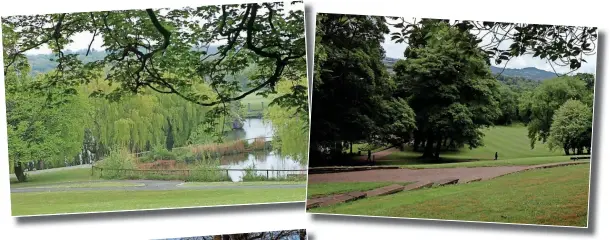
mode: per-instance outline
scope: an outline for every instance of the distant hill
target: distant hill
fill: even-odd
[[[26,55],[32,69],[31,74],[35,75],[48,72],[56,68],[57,63],[51,60],[56,57],[52,54],[36,54],[34,55]],[[92,50],[87,57],[86,55],[86,50],[80,50],[78,51],[66,51],[65,54],[72,53],[77,53],[79,59],[84,62],[88,62],[100,60],[107,56],[107,53],[104,51],[96,51]],[[241,73],[237,74],[233,76],[226,76],[227,81],[239,81],[243,91],[251,89],[248,85],[248,77],[249,73],[255,69],[255,66],[250,66]],[[210,46],[208,50],[208,54],[213,54],[218,52],[218,46]]]
[[[52,54],[36,54],[30,55],[26,55],[26,56],[32,68],[32,74],[44,73],[48,72],[52,70],[57,66],[57,62],[51,61],[56,57]],[[67,51],[63,54],[71,54],[76,53],[81,61],[86,62],[90,62],[100,60],[106,57],[107,53],[104,51],[92,50],[86,57],[86,51],[84,48],[83,50],[73,51]],[[211,46],[208,50],[208,54],[213,54],[218,52],[217,46]]]
[[[534,80],[539,81],[556,77],[558,76],[555,73],[535,68],[536,67],[531,67],[519,69],[507,68],[502,71],[502,68],[491,66],[490,68],[493,74],[498,74],[502,72],[502,76],[509,77],[518,77],[526,79]],[[392,67],[399,59],[387,57],[382,61],[388,70],[392,73]]]
[[[521,77],[527,79],[535,80],[540,81],[547,79],[558,77],[555,73],[535,68],[536,67],[530,67],[526,68],[518,69],[507,68],[502,72],[502,68],[491,66],[491,72],[498,75],[501,71],[503,76],[510,77]]]

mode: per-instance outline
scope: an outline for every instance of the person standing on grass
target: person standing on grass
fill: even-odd
[[[369,161],[370,163],[371,159],[371,151],[369,148],[368,152],[368,156],[367,161]]]
[[[497,160],[498,158],[498,152],[495,152],[495,159],[493,160]]]

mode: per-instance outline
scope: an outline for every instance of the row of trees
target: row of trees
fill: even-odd
[[[138,95],[126,96],[120,101],[111,101],[105,98],[89,97],[93,92],[113,90],[105,80],[97,80],[78,87],[75,94],[58,96],[52,100],[62,103],[51,106],[47,97],[43,94],[32,90],[31,86],[48,80],[46,73],[33,77],[29,75],[17,76],[13,74],[5,77],[6,87],[7,119],[9,143],[9,158],[13,160],[11,164],[17,162],[42,161],[51,166],[62,166],[66,163],[89,163],[105,156],[112,149],[126,149],[132,152],[147,151],[153,147],[163,145],[170,150],[175,146],[183,146],[192,142],[203,143],[215,140],[212,134],[208,134],[206,139],[199,137],[195,139],[194,133],[206,126],[206,122],[212,122],[215,129],[220,129],[221,121],[217,118],[208,121],[206,117],[212,107],[202,107],[183,100],[177,96],[160,94],[150,91]]]
[[[460,21],[452,24],[444,20],[425,19],[408,25],[405,21],[394,24],[402,31],[392,34],[392,40],[409,42],[404,54],[406,59],[397,61],[393,67],[393,74],[388,74],[382,63],[384,52],[381,43],[389,32],[387,18],[372,16],[355,16],[331,14],[319,14],[317,20],[315,73],[314,77],[311,139],[311,160],[340,159],[343,148],[357,142],[363,142],[398,146],[409,142],[424,158],[438,159],[443,149],[475,148],[482,145],[483,128],[499,124],[507,125],[516,122],[527,123],[532,147],[539,141],[550,141],[551,148],[561,147],[568,153],[567,148],[579,153],[590,144],[591,115],[593,99],[593,74],[581,74],[560,77],[540,83],[524,79],[493,76],[490,70],[491,61],[498,63],[534,51],[534,55],[556,60],[563,56],[567,62],[579,61],[569,66],[576,70],[583,60],[576,51],[557,56],[558,52],[566,51],[560,40],[552,50],[546,50],[546,43],[539,41],[541,34],[553,34],[557,31],[575,31],[583,36],[582,48],[589,50],[589,37],[596,36],[596,32],[589,29],[573,28],[557,29],[553,26],[525,25],[514,25],[516,33],[512,33],[514,43],[508,50],[484,48],[481,37],[471,31],[477,26],[492,29],[506,25],[502,23],[485,23],[479,26],[476,22]],[[551,125],[558,126],[580,126],[563,129]],[[567,40],[571,47],[575,40]],[[532,41],[523,41],[524,36]],[[570,122],[575,117],[580,118]],[[581,115],[575,116],[580,111]]]

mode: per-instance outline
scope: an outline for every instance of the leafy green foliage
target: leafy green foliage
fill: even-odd
[[[388,99],[390,94],[388,82],[389,77],[382,62],[384,51],[380,44],[384,39],[384,34],[389,32],[384,19],[379,17],[331,14],[318,14],[317,18],[316,42],[312,99],[312,116],[311,135],[310,159],[321,161],[317,154],[323,152],[327,154],[341,154],[343,146],[343,142],[350,143],[372,138],[377,130],[375,126],[379,118],[378,112],[382,102]]]
[[[526,104],[531,112],[531,118],[528,124],[528,133],[532,149],[537,141],[541,141],[546,142],[550,133],[555,112],[561,106],[568,100],[585,100],[593,95],[588,94],[585,82],[575,77],[566,77],[553,78],[545,81],[531,93]]]
[[[486,55],[489,64],[492,58],[496,64],[504,63],[515,57],[529,55],[548,61],[560,66],[568,66],[572,70],[578,70],[584,61],[584,56],[594,54],[598,37],[597,28],[593,27],[584,27],[517,23],[489,22],[455,20],[451,25],[462,31],[477,35],[472,43],[478,44],[482,43],[485,37],[491,34],[495,36],[480,46]],[[423,19],[413,22],[406,21],[404,18],[392,17],[392,25],[400,30],[392,33],[392,40],[398,43],[406,42],[411,46],[419,46],[424,35],[421,30],[426,28],[429,22],[439,21],[450,24],[450,20]],[[509,48],[500,48],[501,43],[510,43]],[[408,48],[404,56],[409,55]]]
[[[465,144],[473,148],[481,145],[482,133],[480,129],[493,124],[500,114],[497,98],[498,92],[498,83],[491,75],[484,55],[473,40],[473,36],[448,25],[442,21],[427,21],[421,29],[411,35],[412,41],[419,43],[413,46],[409,46],[405,52],[409,57],[405,60],[400,60],[394,67],[398,88],[396,93],[409,99],[409,104],[415,112],[417,127],[415,134],[415,149],[417,150],[420,145],[424,145],[424,157],[439,157],[441,146],[460,147]],[[422,39],[413,39],[418,35]]]
[[[271,122],[274,129],[274,133],[273,144],[274,148],[279,149],[283,156],[288,156],[293,159],[305,163],[307,162],[307,157],[309,137],[309,126],[308,113],[307,109],[304,110],[299,107],[287,107],[290,106],[301,106],[303,102],[307,107],[307,96],[303,94],[299,99],[301,103],[287,105],[273,104],[278,98],[274,99],[270,105],[264,119]],[[295,89],[295,85],[290,84],[290,82],[282,82],[277,87],[278,95],[280,99],[285,94]],[[296,86],[306,89],[307,83],[307,79],[303,78]]]
[[[569,155],[569,150],[573,150],[575,154],[582,154],[583,149],[586,149],[589,154],[590,153],[592,128],[592,112],[590,107],[577,100],[568,100],[556,110],[553,116],[553,121],[551,125],[551,130],[549,136],[549,149],[560,148],[564,149],[565,154]]]

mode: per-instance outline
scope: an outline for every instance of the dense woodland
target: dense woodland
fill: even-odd
[[[307,151],[296,145],[295,141],[306,141],[308,129],[304,26],[302,2],[297,1],[290,3],[274,3],[209,6],[195,8],[128,10],[82,13],[68,13],[26,16],[11,16],[2,19],[5,78],[9,145],[9,159],[12,169],[23,171],[17,166],[31,162],[44,162],[47,168],[92,162],[120,152],[132,153],[154,149],[171,149],[192,144],[222,143],[233,122],[243,118],[244,105],[239,102],[250,95],[258,94],[269,99],[271,105],[264,118],[275,127],[274,146],[295,158],[304,159]],[[92,33],[92,40],[103,40],[103,52],[90,49],[71,51],[66,49],[73,36],[82,32]],[[48,55],[27,55],[28,50],[46,46],[53,52]]]
[[[313,90],[310,165],[333,164],[349,158],[354,144],[365,143],[386,146],[408,147],[430,161],[437,161],[442,151],[483,146],[483,129],[497,125],[526,124],[532,149],[540,141],[549,143],[550,149],[563,149],[565,154],[580,154],[590,151],[591,140],[594,75],[581,73],[576,74],[532,75],[532,69],[525,69],[524,77],[517,76],[510,70],[507,75],[498,74],[490,67],[491,63],[502,64],[516,56],[529,55],[577,70],[584,61],[583,56],[593,54],[597,37],[596,28],[541,25],[425,19],[411,23],[400,18],[330,14],[318,14],[317,19],[316,42]],[[393,41],[409,43],[404,52],[405,59],[388,61],[382,45],[387,34],[391,34]],[[508,36],[485,45],[477,31],[486,31],[492,34],[502,34]],[[513,41],[508,49],[497,49],[503,39]],[[391,33],[388,26],[393,26],[401,31]]]

